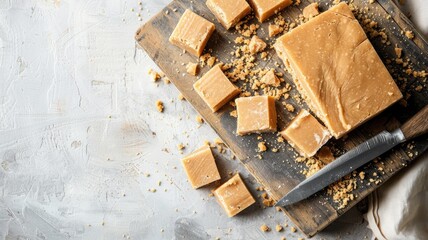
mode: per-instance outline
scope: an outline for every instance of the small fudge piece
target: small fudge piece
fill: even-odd
[[[276,75],[274,69],[271,69],[262,77],[261,82],[267,84],[267,85],[271,85],[276,87],[280,85],[280,81]]]
[[[336,138],[341,137],[379,113],[402,98],[402,94],[373,47],[359,23],[346,3],[341,2],[327,11],[312,19],[280,37],[274,45],[277,53],[284,63],[289,72],[293,75],[297,88],[310,108]]]
[[[211,109],[214,113],[215,112],[220,109],[220,108],[234,97],[240,93],[240,90],[234,85],[230,82],[221,69],[220,65],[216,65],[210,70],[200,79],[196,82],[195,82],[193,86],[196,91]]]
[[[215,29],[215,25],[202,17],[191,11],[187,9],[182,16],[170,37],[169,40],[171,43],[185,50],[194,55],[199,57],[202,53],[205,47],[205,46]]]
[[[223,208],[226,212],[229,217],[233,217],[234,216],[248,207],[254,203],[255,203],[255,200],[245,185],[238,172],[237,174],[215,190],[214,189],[213,193],[219,203]]]
[[[277,125],[277,117],[276,112],[275,101],[273,97],[269,96],[256,96],[252,97],[242,97],[235,100],[237,111],[237,135],[245,135],[251,133],[259,133],[272,131],[276,131]]]
[[[269,33],[269,37],[272,37],[277,35],[282,32],[283,28],[282,30],[282,27],[279,26],[274,24],[270,24],[268,28]]]
[[[200,66],[196,63],[189,62],[186,66],[186,69],[188,73],[194,76],[196,76],[198,73],[199,67]]]
[[[267,45],[262,39],[255,35],[251,38],[249,45],[249,50],[251,54],[254,54],[264,50],[267,46]]]
[[[316,2],[310,4],[303,9],[303,16],[308,19],[317,16],[319,13],[319,4]]]
[[[296,150],[304,157],[310,157],[314,156],[317,152],[331,137],[331,135],[327,129],[319,123],[317,119],[311,115],[308,111],[302,110],[291,122],[286,129],[281,132],[281,134],[289,143]]]
[[[273,15],[277,13],[286,7],[292,4],[292,0],[249,0],[250,3],[254,11],[257,18],[261,23]]]
[[[204,146],[187,156],[181,160],[183,166],[186,172],[188,178],[193,188],[196,189],[218,180],[221,178],[216,165],[214,157],[209,146]]]
[[[245,16],[251,12],[251,8],[249,4],[244,0],[232,0],[234,1],[226,0],[207,0],[206,4],[209,9],[216,17],[219,22],[227,29],[231,28],[235,25]]]

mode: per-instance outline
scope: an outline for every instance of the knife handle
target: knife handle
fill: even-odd
[[[421,135],[428,133],[428,105],[427,105],[409,120],[406,122],[401,126],[401,130],[405,136],[406,140],[410,140]]]

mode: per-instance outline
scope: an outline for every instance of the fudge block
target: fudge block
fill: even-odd
[[[215,25],[209,21],[198,15],[190,10],[187,9],[182,16],[170,37],[169,40],[171,43],[185,50],[194,55],[199,57],[202,53],[205,47],[205,46],[212,34],[215,30]]]
[[[251,12],[251,8],[249,4],[244,0],[207,0],[206,4],[209,9],[215,16],[220,23],[227,29],[229,29],[235,25],[245,16]]]
[[[273,15],[277,13],[286,7],[292,4],[292,0],[249,0],[250,3],[254,11],[257,18],[261,23]]]
[[[342,2],[321,14],[280,37],[274,45],[277,53],[284,63],[288,71],[292,74],[298,90],[304,98],[311,109],[335,137],[339,138],[373,117],[402,98],[402,94],[370,42],[362,28],[352,13],[347,4]]]
[[[273,97],[269,96],[256,96],[252,97],[242,97],[235,100],[237,111],[237,135],[243,135],[251,133],[259,133],[263,132],[276,131],[277,125],[277,116],[276,112],[275,101]]]
[[[233,84],[229,80],[225,75],[221,69],[220,65],[216,65],[210,70],[200,79],[196,82],[195,82],[193,86],[196,91],[205,102],[209,106],[214,113],[234,97],[240,93],[240,90]]]
[[[281,133],[281,134],[295,150],[305,157],[310,157],[314,156],[321,147],[331,138],[331,134],[324,126],[320,124],[316,118],[311,115],[308,111],[302,110]]]
[[[186,172],[188,178],[193,188],[196,189],[218,180],[221,178],[216,165],[214,157],[209,146],[204,146],[187,156],[181,160],[183,166]]]
[[[255,200],[251,194],[248,190],[238,172],[236,175],[235,175],[225,183],[212,192],[219,203],[223,208],[226,212],[229,217],[233,217],[234,216],[248,207],[254,203],[255,203]]]

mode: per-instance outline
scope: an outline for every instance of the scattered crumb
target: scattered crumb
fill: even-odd
[[[290,228],[291,232],[295,233],[293,232],[297,232],[297,229],[295,227],[292,227]]]
[[[275,205],[275,201],[265,192],[261,194],[262,201],[263,205],[267,207],[271,207]]]
[[[184,98],[183,94],[180,93],[178,96],[178,99],[181,100],[185,100],[185,96]]]
[[[283,231],[283,227],[281,225],[277,224],[275,228],[276,231],[279,232]]]
[[[211,67],[215,64],[216,60],[216,57],[211,56],[209,59],[208,57],[207,64],[210,68]]]
[[[274,24],[270,24],[268,29],[269,33],[269,37],[273,37],[279,34],[283,31],[282,27],[279,26]]]
[[[248,46],[249,48],[250,53],[254,54],[263,51],[267,46],[267,44],[261,39],[257,36],[253,36]]]
[[[164,105],[162,101],[158,100],[156,102],[157,111],[161,113],[164,111]]]
[[[413,37],[415,37],[413,32],[411,31],[405,31],[405,33],[404,33],[407,38],[411,40],[415,38]]]
[[[398,59],[400,59],[402,55],[402,48],[395,47],[397,48],[393,49],[395,50],[396,55]]]
[[[271,230],[266,224],[262,224],[264,225],[260,226],[260,230],[264,232],[269,232]]]
[[[268,149],[267,148],[265,144],[265,142],[259,142],[258,145],[258,151],[260,152],[264,152]]]
[[[359,174],[360,179],[363,180],[365,177],[365,172],[361,171]]]
[[[196,117],[196,121],[200,124],[203,124],[204,122],[203,118],[201,116],[197,115]]]
[[[199,65],[196,63],[189,62],[186,66],[187,73],[192,74],[190,75],[196,76],[198,73],[199,69]]]
[[[151,77],[154,82],[158,81],[161,77],[160,74],[152,69],[149,69],[148,73]]]
[[[177,145],[177,149],[180,150],[182,150],[186,147],[181,143]]]

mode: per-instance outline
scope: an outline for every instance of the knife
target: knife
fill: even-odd
[[[399,128],[391,132],[384,131],[372,138],[354,148],[327,165],[310,177],[303,181],[290,191],[290,192],[277,202],[275,206],[285,206],[293,204],[305,199],[340,179],[351,172],[391,149],[395,146],[399,144],[424,134],[428,132],[428,105],[427,105]]]

